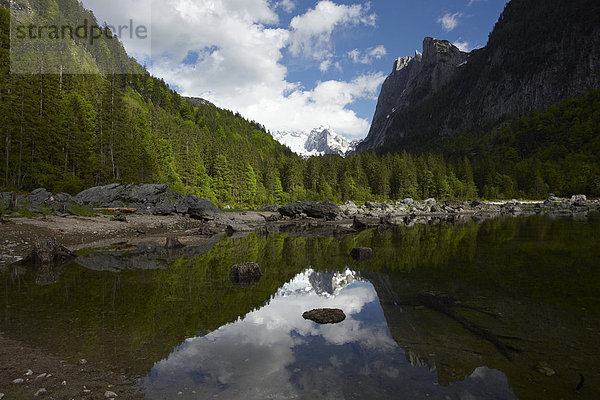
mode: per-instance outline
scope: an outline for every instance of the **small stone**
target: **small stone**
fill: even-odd
[[[18,379],[14,379],[12,382],[13,384],[17,384],[25,382],[24,381],[24,379],[20,378],[16,378]]]
[[[25,374],[26,376],[30,376],[33,375],[33,371],[29,369]]]
[[[5,393],[0,393],[0,400],[3,399],[5,395],[3,394]]]
[[[114,398],[119,396],[115,393],[116,392],[111,391],[106,391],[104,395],[106,399],[107,398]]]
[[[47,374],[45,373],[43,373],[39,375],[34,379],[36,380],[47,377]]]
[[[47,390],[44,388],[39,389],[37,392],[36,392],[34,396],[37,397],[41,395],[43,395],[47,393]]]
[[[68,383],[64,380],[60,383],[64,386],[68,385],[66,384]]]
[[[536,368],[537,371],[546,376],[550,376],[555,375],[555,371],[548,363],[544,362],[539,362]]]
[[[83,392],[87,394],[92,392],[90,391],[92,390],[87,389],[84,389]]]
[[[79,365],[80,364],[82,365],[87,363],[87,360],[85,359],[80,359],[79,361]]]

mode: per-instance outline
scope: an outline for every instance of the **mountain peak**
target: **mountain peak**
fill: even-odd
[[[332,128],[327,125],[322,125],[317,128],[312,129],[310,132],[304,131],[276,132],[272,136],[281,143],[287,146],[296,153],[305,157],[328,154],[344,156],[351,152],[353,152],[356,146],[360,141],[350,141],[335,132]]]

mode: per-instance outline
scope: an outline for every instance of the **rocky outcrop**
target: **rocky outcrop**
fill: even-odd
[[[600,87],[600,3],[593,0],[572,1],[566,0],[551,0],[544,2],[529,0],[512,0],[507,5],[484,48],[465,54],[447,42],[426,38],[423,44],[423,54],[396,59],[393,71],[383,84],[369,134],[356,151],[364,151],[383,146],[390,146],[397,149],[409,146],[416,147],[430,140],[485,123],[489,125],[499,124],[505,120],[538,109],[542,109],[568,98],[580,95]]]
[[[297,202],[291,203],[282,207],[278,210],[281,215],[289,217],[296,218],[304,215],[313,218],[322,218],[332,220],[340,215],[340,210],[338,205],[331,201],[299,201]]]
[[[384,145],[389,128],[396,112],[408,106],[434,94],[446,83],[465,62],[468,55],[447,41],[428,37],[423,40],[423,54],[417,51],[414,56],[402,57],[395,60],[392,72],[383,83],[372,124],[367,138],[357,147],[357,151],[363,151]]]

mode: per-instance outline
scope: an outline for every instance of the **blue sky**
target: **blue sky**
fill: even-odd
[[[140,60],[151,60],[151,73],[163,78],[184,95],[203,97],[222,107],[234,110],[265,125],[271,131],[310,130],[321,125],[327,125],[350,139],[366,137],[375,108],[380,85],[391,70],[395,59],[421,50],[423,37],[430,36],[448,40],[465,50],[482,47],[505,5],[505,0],[451,0],[375,1],[367,2],[342,0],[83,0],[86,6],[94,11],[100,21],[118,24],[132,18],[136,23],[151,26],[151,40],[133,40],[123,37],[127,51]]]

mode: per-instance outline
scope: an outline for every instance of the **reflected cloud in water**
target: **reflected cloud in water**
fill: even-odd
[[[374,287],[349,270],[334,274],[318,273],[308,269],[283,286],[267,305],[203,337],[190,338],[176,348],[167,359],[157,362],[141,383],[147,397],[158,399],[170,398],[187,399],[207,398],[244,399],[310,399],[315,398],[342,399],[359,398],[379,399],[397,398],[399,392],[409,398],[454,398],[459,399],[482,398],[516,398],[510,390],[505,376],[501,372],[479,367],[466,381],[442,388],[437,383],[436,373],[424,367],[414,367],[407,362],[405,354],[391,336]],[[341,308],[348,317],[340,324],[320,325],[302,318],[302,313],[312,308]]]

